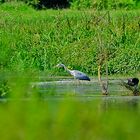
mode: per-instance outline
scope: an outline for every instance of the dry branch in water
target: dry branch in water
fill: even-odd
[[[108,95],[108,68],[106,65],[106,80],[104,81],[102,81],[101,76],[101,65],[99,65],[98,68],[98,78],[102,91],[103,96],[104,95]]]

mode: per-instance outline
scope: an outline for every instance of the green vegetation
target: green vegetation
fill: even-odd
[[[138,133],[140,129],[140,124],[139,120],[140,114],[139,97],[138,100],[136,98],[120,99],[114,98],[110,99],[106,97],[102,98],[98,98],[94,97],[92,98],[69,96],[62,97],[58,96],[53,96],[53,98],[47,96],[43,99],[37,95],[37,91],[31,90],[29,84],[30,86],[30,81],[34,80],[27,75],[19,75],[17,76],[12,76],[7,79],[10,86],[11,96],[7,99],[0,99],[0,112],[1,128],[0,126],[1,139],[6,140],[12,140],[10,139],[19,140],[45,140],[43,139],[50,140],[94,140],[94,139],[98,140],[102,139],[107,140],[121,140],[128,139],[126,140],[136,139],[140,139],[140,134]],[[49,91],[54,93],[55,92]]]
[[[73,10],[69,9],[57,10],[46,10],[38,11],[22,3],[5,3],[0,5],[0,121],[0,138],[3,140],[85,140],[125,140],[140,139],[139,131],[140,129],[140,112],[139,97],[135,98],[131,97],[127,99],[122,97],[121,100],[114,98],[114,95],[110,98],[102,96],[98,97],[93,94],[92,98],[81,96],[76,96],[71,90],[63,96],[57,96],[55,90],[55,85],[42,94],[40,89],[32,87],[31,83],[37,81],[43,81],[37,72],[42,72],[45,79],[44,81],[50,81],[50,75],[61,75],[62,71],[55,68],[56,64],[61,62],[73,69],[77,69],[87,73],[90,75],[97,75],[98,65],[102,66],[102,73],[105,74],[105,69],[104,58],[107,62],[109,74],[115,76],[112,74],[134,74],[139,72],[140,68],[140,10],[132,10],[128,11],[125,9],[133,9],[134,7],[117,10],[102,10],[105,9],[110,9],[108,6],[100,11],[96,9],[84,10]],[[72,9],[82,9],[86,6],[81,3],[80,8],[76,1],[73,1]],[[80,0],[91,8],[94,8],[86,3],[91,1]],[[1,0],[0,2],[5,1],[7,0]]]
[[[10,139],[19,140],[38,140],[38,139],[42,140],[46,139],[47,140],[53,139],[54,140],[87,140],[91,139],[92,140],[96,139],[97,140],[101,139],[108,140],[112,140],[112,138],[115,140],[121,139],[119,140],[128,139],[126,140],[139,139],[140,137],[138,132],[140,129],[139,116],[140,118],[139,106],[135,108],[131,107],[134,105],[125,106],[123,105],[114,110],[109,107],[104,107],[107,103],[92,101],[88,102],[82,101],[70,101],[69,98],[65,98],[65,101],[55,101],[57,100],[51,101],[38,101],[34,100],[30,101],[29,100],[25,101],[20,101],[15,100],[14,102],[6,103],[1,103],[0,109],[1,117],[0,115],[1,121],[1,125],[0,129],[1,135],[1,139],[10,140]]]
[[[36,70],[49,72],[55,74],[57,70],[53,67],[58,63],[61,62],[72,68],[78,69],[83,71],[91,75],[97,75],[97,62],[99,58],[100,50],[98,50],[100,45],[107,50],[108,60],[109,74],[116,74],[135,73],[139,71],[140,67],[140,33],[139,35],[140,27],[139,10],[127,11],[123,10],[115,11],[102,11],[102,12],[94,10],[81,11],[73,10],[56,10],[36,11],[22,3],[5,3],[0,6],[0,32],[1,36],[0,45],[1,49],[0,54],[0,64],[1,70],[23,71],[26,70]],[[104,67],[103,72],[104,74]]]
[[[105,10],[118,9],[136,9],[140,7],[140,1],[138,0],[9,0],[12,1],[21,1],[27,3],[25,4],[31,5],[35,8],[39,9],[52,8],[58,9],[59,8],[64,8],[81,9],[93,9],[93,8],[98,10],[102,10],[107,9]],[[10,1],[8,0],[0,0],[1,3],[8,2]]]
[[[109,10],[114,9],[131,9],[138,8],[140,5],[138,4],[140,4],[139,0],[71,0],[71,7],[77,9],[83,9],[92,8],[100,10],[107,9]]]

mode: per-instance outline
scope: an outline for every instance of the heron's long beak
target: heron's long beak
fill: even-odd
[[[57,64],[55,67],[54,65],[54,68],[58,68]]]
[[[55,67],[54,65],[54,68],[59,68],[60,67],[58,63]]]

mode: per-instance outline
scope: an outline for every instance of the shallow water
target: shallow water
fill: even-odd
[[[72,79],[68,79],[62,78],[64,79],[58,78],[57,79],[49,80],[39,80],[42,82],[31,82],[29,86],[32,87],[33,90],[28,91],[28,96],[24,98],[18,98],[14,99],[8,98],[0,99],[0,102],[6,102],[10,100],[13,101],[19,100],[22,101],[30,101],[34,99],[35,98],[30,98],[30,95],[34,95],[37,94],[39,98],[40,97],[45,101],[57,102],[70,101],[82,102],[87,103],[99,101],[101,108],[109,108],[113,106],[113,108],[122,108],[127,107],[131,108],[132,107],[136,108],[139,106],[140,102],[140,96],[128,96],[131,92],[126,89],[125,87],[121,86],[121,80],[111,79],[109,79],[109,87],[108,85],[109,90],[109,94],[108,96],[102,95],[100,85],[97,79],[93,79],[90,81],[76,81]]]
[[[63,95],[72,94],[79,96],[87,96],[85,97],[92,96],[96,96],[101,95],[101,88],[99,83],[98,80],[84,81],[77,81],[70,79],[61,79],[56,81],[40,82],[32,83],[33,87],[37,87],[38,88],[40,93],[48,95],[47,94],[59,95]],[[109,80],[109,88],[108,88],[110,96],[111,95],[121,95],[128,94],[129,92],[126,88],[121,86],[120,83],[122,81],[118,80]]]

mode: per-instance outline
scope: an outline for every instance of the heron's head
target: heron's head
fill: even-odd
[[[65,67],[65,65],[63,64],[57,64],[56,67]]]

